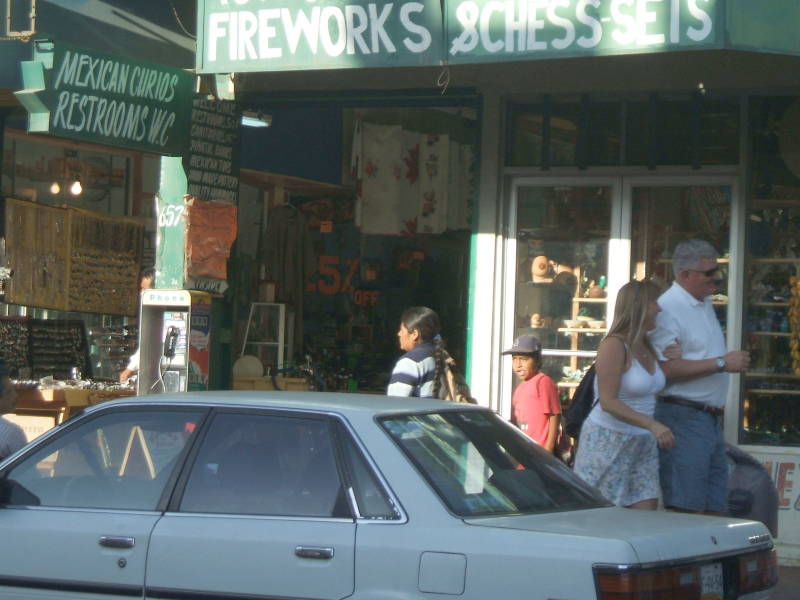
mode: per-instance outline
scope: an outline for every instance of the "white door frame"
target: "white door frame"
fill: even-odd
[[[729,299],[726,337],[729,350],[738,349],[742,338],[742,318],[744,279],[743,271],[744,249],[745,207],[740,195],[740,178],[735,175],[708,175],[688,174],[652,175],[636,175],[582,176],[517,176],[510,180],[507,224],[505,228],[507,235],[503,253],[503,268],[499,270],[502,290],[500,348],[510,347],[514,337],[514,325],[517,266],[517,242],[516,237],[518,192],[521,187],[588,186],[606,186],[611,188],[611,216],[608,259],[608,291],[607,319],[611,322],[617,290],[630,279],[631,242],[633,203],[633,189],[639,187],[724,186],[731,188],[730,260],[727,295]],[[725,429],[727,442],[736,443],[739,419],[739,375],[733,375],[726,404]],[[511,392],[513,380],[509,357],[504,357],[499,363],[501,370],[497,401],[491,404],[507,419],[511,412]]]

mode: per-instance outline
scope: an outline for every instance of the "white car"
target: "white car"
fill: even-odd
[[[778,577],[771,536],[762,524],[749,521],[616,508],[488,408],[437,401],[364,395],[287,392],[206,392],[116,400],[92,407],[0,464],[0,599],[9,600],[153,598],[183,600],[353,599],[566,600],[719,600],[767,598]]]

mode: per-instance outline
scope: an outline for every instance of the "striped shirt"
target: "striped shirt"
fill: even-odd
[[[3,460],[27,444],[27,439],[21,427],[14,423],[4,417],[0,417],[0,460]]]
[[[432,342],[422,342],[402,356],[397,362],[391,375],[386,395],[395,396],[433,397],[433,387],[436,364],[434,356],[436,345]]]

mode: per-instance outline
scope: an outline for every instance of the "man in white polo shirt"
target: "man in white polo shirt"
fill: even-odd
[[[660,353],[677,340],[682,344],[682,357],[671,364],[672,378],[657,402],[655,418],[673,431],[676,441],[673,449],[660,451],[660,479],[665,507],[678,511],[720,514],[726,511],[728,470],[722,426],[730,373],[746,371],[749,363],[749,353],[745,351],[727,351],[725,338],[713,308],[710,296],[717,292],[718,276],[717,252],[709,242],[694,239],[680,242],[675,249],[672,263],[675,280],[670,288],[661,295],[658,302],[662,310],[657,316],[657,328],[650,333],[651,342]]]

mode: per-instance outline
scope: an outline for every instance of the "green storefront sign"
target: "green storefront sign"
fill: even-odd
[[[197,67],[200,72],[228,72],[425,65],[460,64],[572,56],[713,47],[719,45],[720,0],[450,0],[394,1],[324,0],[313,3],[286,0],[267,4],[260,0],[201,0],[198,21]]]
[[[614,0],[602,2],[598,0],[514,0],[501,2],[492,0],[465,0],[447,3],[448,60],[452,63],[465,63],[606,54],[615,54],[711,47],[716,44],[718,13],[716,0]]]
[[[198,0],[197,72],[212,73],[406,66],[431,66],[445,63],[460,64],[683,50],[719,49],[800,54],[800,38],[795,30],[800,14],[800,1],[791,0],[598,0],[320,0],[313,2],[290,0]]]
[[[59,43],[37,41],[34,45],[34,60],[22,62],[24,90],[15,93],[29,113],[29,131],[46,133],[55,136],[165,155],[182,155],[187,151],[191,102],[195,76],[183,70],[99,53]]]
[[[340,0],[323,0],[313,3],[282,0],[266,3],[260,0],[198,0],[198,36],[196,64],[199,72],[229,72],[388,66],[415,66],[436,64],[441,56],[442,42],[442,14],[439,1],[425,0],[421,2],[344,2]]]

